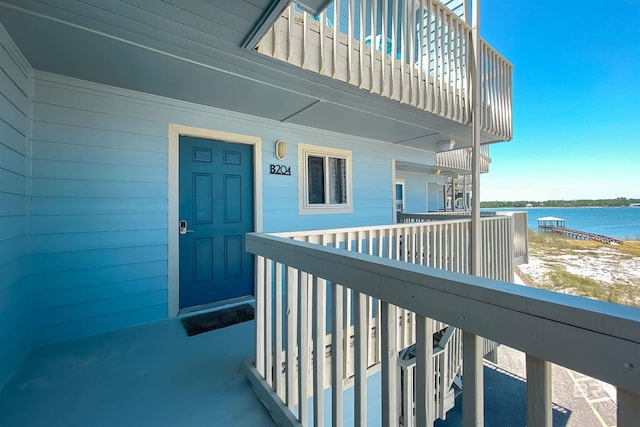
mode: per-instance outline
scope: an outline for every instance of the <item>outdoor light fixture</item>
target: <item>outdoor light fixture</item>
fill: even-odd
[[[275,155],[278,160],[283,160],[286,158],[287,154],[287,149],[285,141],[281,140],[277,140],[275,144]]]
[[[446,141],[442,141],[438,142],[438,148],[440,152],[449,151],[453,149],[455,144],[455,140],[444,140]]]
[[[432,169],[432,173],[435,175],[440,175],[441,171],[440,169],[434,169],[433,171]]]

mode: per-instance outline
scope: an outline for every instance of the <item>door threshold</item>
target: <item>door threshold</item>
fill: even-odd
[[[255,309],[255,296],[244,296],[218,302],[180,309],[177,316],[179,318],[190,316],[196,314],[200,314],[215,311],[240,305],[244,303],[251,302]]]

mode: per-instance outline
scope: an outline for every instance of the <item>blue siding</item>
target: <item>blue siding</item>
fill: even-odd
[[[167,314],[167,172],[168,168],[167,139],[168,121],[157,118],[162,111],[149,102],[141,104],[136,100],[87,89],[90,85],[70,86],[48,79],[36,78],[34,106],[32,162],[32,215],[30,221],[33,277],[33,342],[37,345],[104,332],[164,318]]]
[[[400,172],[396,172],[396,178],[405,180],[405,213],[418,213],[427,212],[427,185],[428,175],[426,174]]]
[[[31,81],[28,66],[0,25],[0,344],[0,389],[7,382],[29,348],[30,300],[30,292],[28,280],[29,267],[27,227],[27,164],[26,157],[29,132]]]
[[[258,136],[263,139],[263,226],[265,231],[297,230],[384,224],[392,222],[392,158],[409,161],[425,154],[419,150],[292,125],[48,74],[37,73],[35,79],[32,162],[32,213],[29,223],[32,249],[33,315],[33,341],[36,345],[98,333],[165,318],[167,314],[168,127],[170,123]],[[353,152],[353,214],[298,215],[298,143],[347,149]],[[273,151],[277,139],[287,141],[288,157],[283,161],[276,160]],[[291,165],[292,176],[269,175],[269,164]]]

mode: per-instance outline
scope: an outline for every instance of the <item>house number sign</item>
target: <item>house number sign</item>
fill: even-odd
[[[290,166],[271,164],[270,167],[270,174],[280,175],[291,176],[291,166]]]

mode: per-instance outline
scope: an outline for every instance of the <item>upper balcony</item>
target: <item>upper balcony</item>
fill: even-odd
[[[471,29],[467,23],[444,4],[436,0],[374,2],[335,0],[318,16],[312,16],[293,4],[286,8],[257,46],[260,53],[416,108],[463,125],[471,125]],[[510,140],[512,136],[512,65],[486,42],[482,41],[481,54],[481,129],[484,133],[483,142]]]
[[[471,174],[472,166],[472,153],[470,148],[464,148],[447,151],[437,152],[435,156],[435,166],[446,171],[462,175]],[[491,161],[489,154],[489,145],[482,145],[480,148],[480,173],[489,173],[489,165]]]

